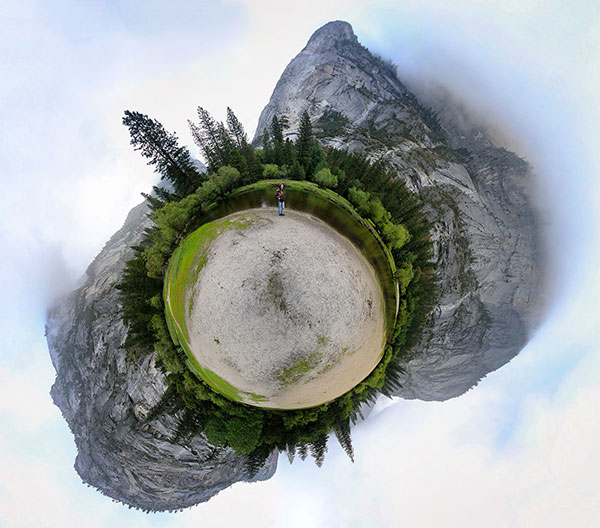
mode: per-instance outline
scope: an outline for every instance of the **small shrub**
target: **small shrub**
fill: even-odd
[[[348,199],[362,216],[368,216],[369,210],[368,206],[368,202],[370,197],[370,193],[360,190],[355,187],[351,187],[348,192]]]
[[[322,188],[336,188],[338,183],[337,175],[332,174],[329,168],[323,168],[316,173],[314,177],[315,182]]]
[[[283,168],[275,164],[265,164],[263,168],[263,179],[275,179],[287,176],[287,171]]]

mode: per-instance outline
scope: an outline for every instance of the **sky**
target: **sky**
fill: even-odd
[[[0,0],[0,293],[0,527],[109,526],[158,527],[215,526],[417,526],[595,526],[600,513],[600,459],[596,453],[600,440],[600,312],[596,303],[599,292],[600,126],[600,2],[530,0],[306,1],[294,3],[252,0],[143,2]],[[48,395],[54,376],[44,337],[45,309],[54,297],[71,290],[87,266],[158,177],[130,147],[127,130],[119,123],[125,108],[154,116],[196,152],[186,126],[200,104],[220,120],[230,105],[251,135],[283,69],[318,27],[335,18],[350,21],[362,45],[398,64],[400,78],[424,97],[434,98],[442,85],[469,109],[474,119],[491,128],[498,139],[527,159],[535,170],[548,247],[552,289],[546,319],[519,356],[459,398],[440,403],[398,400],[380,400],[370,418],[353,430],[356,463],[352,464],[333,439],[323,466],[281,458],[276,476],[264,483],[237,483],[211,500],[181,513],[148,515],[128,509],[83,485],[72,467],[76,454],[72,434]]]

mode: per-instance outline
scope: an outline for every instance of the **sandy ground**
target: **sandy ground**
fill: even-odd
[[[213,371],[241,391],[262,396],[264,400],[258,403],[248,395],[242,395],[244,401],[266,407],[297,408],[312,406],[331,400],[349,390],[368,375],[381,357],[385,340],[382,291],[370,265],[354,245],[322,221],[305,213],[290,211],[280,218],[275,208],[263,208],[234,213],[230,218],[252,218],[252,224],[242,230],[228,229],[213,241],[208,258],[191,292],[194,297],[193,309],[186,322],[192,350],[200,365]]]

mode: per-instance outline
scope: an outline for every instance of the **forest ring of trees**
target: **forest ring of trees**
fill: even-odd
[[[307,211],[311,217],[318,217],[352,243],[364,258],[362,262],[372,269],[381,297],[367,302],[384,307],[362,321],[376,334],[373,324],[384,332],[383,339],[392,339],[399,303],[399,289],[394,258],[372,223],[359,215],[350,203],[329,189],[322,189],[312,182],[288,180],[265,180],[234,190],[225,201],[203,213],[199,226],[179,244],[168,264],[163,292],[163,300],[168,329],[175,344],[182,347],[187,356],[186,364],[198,377],[216,391],[232,400],[260,407],[287,409],[313,406],[330,400],[351,388],[346,383],[358,384],[376,365],[385,350],[380,340],[359,340],[364,346],[359,351],[348,341],[334,349],[329,341],[327,326],[320,326],[319,332],[303,320],[296,326],[286,307],[282,310],[280,304],[286,302],[282,290],[273,295],[269,294],[273,271],[266,282],[266,297],[255,291],[253,296],[273,302],[287,330],[297,328],[300,334],[287,336],[294,342],[318,332],[316,349],[306,349],[303,356],[290,357],[284,367],[280,362],[289,352],[279,353],[277,362],[261,364],[263,380],[233,382],[237,375],[231,362],[221,363],[223,354],[230,358],[238,353],[226,348],[229,338],[245,343],[249,350],[263,349],[256,359],[272,357],[275,352],[265,343],[271,338],[263,335],[258,342],[249,341],[250,334],[240,338],[238,325],[232,323],[231,333],[221,326],[209,332],[214,339],[208,339],[201,348],[192,349],[192,329],[201,325],[205,330],[212,325],[192,318],[192,311],[206,304],[192,293],[201,279],[201,272],[210,259],[214,259],[213,242],[228,231],[243,232],[242,245],[247,238],[247,230],[257,219],[250,210],[263,211],[262,204],[270,202],[275,211],[274,193],[280,182],[286,186],[286,200],[294,211]],[[296,269],[315,268],[311,257],[287,262]],[[260,233],[253,231],[254,246],[243,249],[264,256],[264,246],[255,243]],[[218,292],[219,307],[230,306],[221,288]],[[331,314],[331,330],[340,325],[336,312]],[[263,312],[255,323],[257,329],[262,329],[266,321]],[[311,404],[293,404],[293,394],[302,395],[301,399]],[[223,281],[229,284],[234,284],[244,276],[239,274]],[[240,316],[237,306],[231,306],[236,321]],[[340,277],[339,266],[345,264],[339,261],[335,263],[336,276]],[[317,379],[323,376],[331,380],[325,385]],[[280,224],[257,222],[259,226]],[[253,281],[260,280],[249,270]],[[307,217],[308,227],[314,222]],[[359,356],[348,353],[355,349]],[[245,373],[242,369],[238,374],[243,378]],[[225,342],[220,331],[226,334]],[[332,378],[334,372],[341,376]],[[356,291],[354,284],[350,291]]]
[[[391,396],[402,384],[403,367],[435,301],[435,280],[430,229],[420,202],[388,168],[383,160],[372,162],[363,154],[323,148],[316,142],[308,113],[303,115],[296,141],[283,138],[285,120],[274,117],[270,130],[262,131],[262,148],[253,150],[240,123],[229,108],[226,124],[218,123],[204,109],[198,108],[199,124],[189,122],[192,135],[208,164],[207,172],[199,171],[188,150],[178,145],[177,137],[167,132],[159,122],[139,113],[126,111],[123,121],[130,131],[132,145],[144,155],[166,181],[167,186],[155,186],[153,195],[145,195],[150,205],[153,225],[134,249],[134,257],[126,264],[120,285],[124,321],[129,327],[124,345],[132,362],[142,355],[153,353],[165,374],[167,389],[158,403],[148,413],[146,421],[150,422],[163,413],[176,415],[178,422],[173,441],[201,433],[214,445],[228,446],[241,455],[247,455],[249,475],[255,474],[273,450],[286,451],[291,461],[296,454],[304,459],[310,452],[319,466],[323,463],[329,434],[334,433],[349,457],[354,458],[349,429],[361,415],[365,404],[372,404],[381,395]],[[211,389],[186,367],[186,352],[172,340],[164,313],[163,285],[169,257],[215,203],[222,202],[238,188],[264,179],[310,180],[323,189],[330,189],[352,205],[355,211],[375,228],[393,258],[400,294],[396,323],[381,360],[369,376],[347,393],[325,404],[310,408],[284,411],[257,408],[232,401]]]

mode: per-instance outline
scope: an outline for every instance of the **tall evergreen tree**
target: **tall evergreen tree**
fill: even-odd
[[[163,207],[168,201],[160,198],[156,196],[142,192],[142,196],[148,201],[149,207],[151,211],[155,211]]]
[[[178,200],[182,198],[182,196],[176,193],[170,191],[164,187],[157,186],[153,186],[153,192],[158,199],[165,203]]]
[[[160,416],[164,413],[174,408],[176,404],[176,401],[179,397],[174,384],[169,384],[159,400],[149,411],[145,418],[145,422],[149,422]]]
[[[226,156],[226,152],[228,145],[228,139],[224,133],[224,126],[220,123],[216,122],[209,112],[202,107],[198,107],[199,124],[197,125],[190,121],[188,121],[194,140],[203,153],[208,164],[209,172],[215,172],[220,167],[227,164]]]
[[[283,136],[283,128],[277,116],[275,114],[272,119],[271,128],[270,132],[273,144],[274,160],[275,163],[280,166],[285,164],[285,148]]]
[[[126,263],[121,282],[117,285],[123,305],[123,320],[128,326],[128,334],[123,347],[131,350],[135,349],[136,353],[151,350],[155,340],[154,334],[152,330],[152,318],[161,312],[160,308],[154,306],[147,301],[161,292],[162,286],[162,281],[148,276],[146,269],[146,260],[143,246],[134,246],[135,257]]]
[[[234,165],[234,160],[239,163],[239,159],[243,157],[239,149],[237,148],[236,143],[230,132],[222,122],[217,124],[219,146],[222,153],[222,157],[221,161],[223,165]]]
[[[263,173],[263,169],[261,164],[254,149],[248,144],[245,150],[247,170],[247,176],[243,173],[243,183],[249,183],[254,182],[261,178]]]
[[[263,444],[258,447],[253,451],[249,454],[246,460],[246,469],[248,473],[248,478],[254,478],[262,468],[265,464],[268,458],[271,453],[271,449],[267,446]]]
[[[184,195],[194,191],[201,181],[201,176],[194,166],[189,152],[184,146],[179,146],[177,136],[166,131],[161,123],[143,114],[126,110],[122,121],[129,129],[132,144],[135,150],[141,151],[142,155],[149,159],[148,163],[155,166],[155,170],[160,173],[162,179],[166,179],[172,183],[176,193]]]
[[[287,137],[284,143],[284,164],[289,167],[293,166],[296,161],[297,163],[297,157],[296,150],[292,141]]]
[[[272,145],[271,144],[271,140],[269,131],[264,127],[262,137],[262,149],[263,153],[262,160],[265,164],[269,164],[274,162]]]
[[[306,444],[300,444],[297,449],[297,452],[300,459],[304,461],[306,458],[308,454],[308,445]]]
[[[270,130],[273,141],[274,146],[283,145],[283,130],[279,120],[275,114],[272,120],[271,126],[271,130]]]
[[[325,433],[321,433],[316,439],[309,444],[311,453],[315,461],[316,467],[321,467],[323,463],[327,449],[328,435]]]
[[[341,446],[344,450],[353,463],[354,461],[354,453],[351,438],[350,424],[348,419],[342,419],[338,421],[337,427],[335,430],[335,434]]]
[[[311,156],[310,152],[314,141],[312,126],[308,112],[305,110],[302,115],[299,130],[299,134],[296,143],[297,157],[299,162],[306,172],[308,170],[310,163]]]
[[[248,141],[246,133],[242,125],[229,106],[227,109],[227,118],[226,120],[228,129],[235,141],[237,148],[244,150],[248,145]]]
[[[236,156],[228,162],[230,165],[236,167],[242,175],[242,179],[243,183],[248,183],[258,180],[262,175],[262,167],[253,149],[248,141],[247,135],[241,123],[235,115],[233,111],[228,106],[227,111],[227,127],[233,142],[237,150],[244,158],[246,162],[241,162]]]

